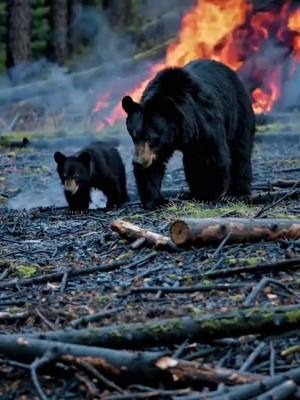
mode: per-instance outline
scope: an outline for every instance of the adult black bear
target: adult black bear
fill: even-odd
[[[175,150],[182,150],[185,175],[193,198],[200,200],[216,200],[224,193],[231,196],[244,196],[250,193],[252,175],[251,158],[255,127],[255,119],[250,99],[242,83],[235,72],[222,63],[209,60],[196,60],[181,68],[169,68],[159,72],[146,88],[139,104],[135,102],[128,95],[122,99],[123,110],[128,114],[126,124],[135,146],[135,152],[133,160],[134,172],[141,201],[145,208],[151,209],[165,202],[160,195],[161,184],[167,162]]]
[[[118,150],[107,143],[98,141],[92,143],[74,155],[67,157],[60,152],[54,153],[54,158],[57,164],[57,171],[64,186],[65,196],[71,212],[78,211],[83,211],[89,209],[91,187],[101,190],[107,196],[107,207],[119,206],[123,203],[128,200],[126,185],[126,177],[125,168]]]

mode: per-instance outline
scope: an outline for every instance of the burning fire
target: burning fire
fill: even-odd
[[[300,7],[294,9],[291,4],[291,0],[287,0],[279,10],[262,11],[254,13],[252,5],[246,0],[197,0],[197,4],[183,16],[178,39],[167,48],[165,60],[152,66],[146,79],[131,90],[127,91],[137,102],[149,82],[161,69],[171,66],[181,67],[193,59],[208,58],[223,62],[239,73],[252,92],[253,109],[258,113],[271,111],[281,95],[284,70],[283,66],[286,60],[291,60],[288,78],[295,72],[297,66],[300,61]],[[106,120],[111,126],[119,119],[123,118],[124,114],[119,102]],[[95,111],[99,111],[110,105],[108,93],[100,98],[95,107]]]

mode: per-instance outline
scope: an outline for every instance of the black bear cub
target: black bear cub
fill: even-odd
[[[198,200],[209,201],[217,200],[224,194],[231,196],[242,197],[250,193],[252,175],[251,158],[255,127],[255,120],[250,98],[236,73],[224,64],[209,60],[197,60],[191,62],[182,68],[168,68],[158,73],[146,88],[139,103],[134,102],[130,96],[123,97],[122,105],[127,115],[127,128],[133,140],[135,151],[133,162],[136,181],[140,197],[144,208],[151,209],[164,203],[160,190],[166,164],[176,149],[182,152],[185,175],[192,197]]]
[[[119,206],[128,200],[126,185],[126,177],[125,168],[118,150],[105,142],[98,141],[93,143],[71,156],[66,156],[60,152],[54,153],[54,158],[57,164],[57,171],[64,186],[64,193],[71,212],[78,211],[84,211],[89,208],[90,200],[90,192],[92,188],[101,190],[107,198],[107,207]]]

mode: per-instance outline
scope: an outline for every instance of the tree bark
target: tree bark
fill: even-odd
[[[53,0],[49,3],[51,4],[51,30],[52,34],[51,47],[51,54],[53,59],[59,64],[63,64],[66,59],[68,55],[68,5],[67,0]]]
[[[7,49],[6,66],[9,68],[22,64],[26,64],[30,60],[31,50],[30,25],[31,27],[31,13],[30,0],[8,0],[7,31]]]
[[[77,50],[76,49],[77,45],[77,41],[78,19],[80,14],[81,8],[81,0],[68,0],[68,36],[69,52],[72,53]]]
[[[238,337],[243,335],[256,334],[260,333],[264,335],[280,333],[300,328],[300,304],[296,305],[271,308],[247,308],[230,312],[217,314],[209,314],[205,316],[185,317],[160,320],[148,321],[144,323],[120,324],[101,328],[51,332],[29,335],[31,337],[50,340],[94,346],[106,346],[116,348],[139,349],[175,344],[179,344],[188,339],[192,342],[209,342],[219,338],[234,337]]]
[[[172,225],[170,229],[171,238],[176,245],[203,245],[218,244],[230,234],[228,243],[245,242],[255,242],[263,240],[272,241],[282,238],[287,238],[296,239],[300,238],[300,220],[286,219],[258,219],[236,218],[218,218],[196,219],[188,219],[176,220]]]

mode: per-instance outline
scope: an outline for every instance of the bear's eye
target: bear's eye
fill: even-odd
[[[79,178],[79,174],[77,173],[76,172],[73,176],[74,179],[78,179]]]

